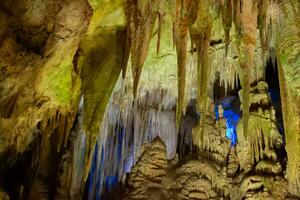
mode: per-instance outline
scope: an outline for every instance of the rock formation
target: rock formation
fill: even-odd
[[[0,199],[24,200],[45,199],[260,199],[300,199],[300,56],[300,0],[75,0],[0,0]],[[239,120],[236,127],[228,127],[228,109],[238,114]],[[231,95],[237,100],[225,106],[219,103]],[[227,137],[227,133],[236,134],[238,142],[233,142]],[[215,114],[218,104],[220,109],[219,116]]]
[[[167,163],[166,148],[163,142],[159,139],[156,139],[152,142],[144,145],[141,151],[141,158],[132,169],[131,173],[128,178],[128,182],[129,190],[126,195],[125,199],[166,199],[165,192],[161,186],[162,177],[166,176],[167,170]]]

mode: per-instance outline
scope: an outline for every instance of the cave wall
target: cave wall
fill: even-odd
[[[1,140],[0,148],[1,160],[1,184],[10,191],[11,198],[28,198],[36,174],[42,173],[47,178],[51,173],[47,174],[51,159],[47,161],[50,152],[55,153],[60,151],[61,147],[67,144],[68,138],[78,107],[81,82],[79,73],[73,63],[73,58],[76,53],[81,36],[86,30],[91,13],[88,2],[78,1],[1,1],[1,21],[6,26],[1,26],[2,30],[1,35],[1,116],[0,124]],[[19,171],[24,171],[23,177],[14,177],[12,169]],[[27,165],[22,165],[17,161],[24,159]],[[16,178],[14,185],[8,183]]]
[[[278,27],[280,27],[281,31],[277,32],[276,54],[278,58],[278,64],[280,87],[282,102],[282,106],[286,139],[286,149],[288,156],[287,175],[290,191],[294,194],[299,196],[299,182],[300,178],[299,173],[299,139],[298,139],[300,131],[300,111],[299,107],[300,101],[300,94],[299,87],[300,79],[299,72],[300,59],[299,54],[300,50],[299,47],[300,41],[299,32],[300,22],[299,18],[300,4],[298,1],[283,1],[280,6],[281,9]]]
[[[53,1],[25,0],[23,1],[1,1],[0,5],[1,31],[0,37],[1,47],[1,98],[0,141],[1,176],[0,180],[1,186],[5,188],[9,187],[11,197],[17,199],[27,199],[30,194],[30,199],[54,198],[56,194],[64,199],[69,197],[68,190],[61,195],[57,188],[66,184],[62,190],[67,190],[70,176],[65,174],[72,167],[72,146],[73,140],[69,139],[74,120],[78,112],[79,104],[82,94],[85,99],[85,113],[87,144],[93,146],[91,139],[91,132],[95,133],[105,109],[106,102],[114,85],[113,80],[117,80],[121,70],[121,63],[124,56],[122,46],[125,21],[120,20],[119,15],[124,18],[123,3],[114,1],[105,2],[106,7],[100,10],[99,5],[105,4],[101,1]],[[26,167],[24,176],[30,176],[12,185],[8,184],[11,174],[7,174],[12,168],[17,170],[17,164],[19,159],[26,159],[30,164]],[[95,102],[96,98],[102,98],[101,105]],[[87,155],[91,148],[87,148]],[[104,86],[98,87],[99,83]],[[110,14],[114,11],[116,15]]]

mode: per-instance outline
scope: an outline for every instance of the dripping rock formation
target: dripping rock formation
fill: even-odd
[[[175,199],[230,199],[234,200],[251,199],[300,199],[300,0],[87,0],[0,0],[0,200],[52,200]]]

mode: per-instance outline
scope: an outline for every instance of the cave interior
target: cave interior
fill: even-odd
[[[292,0],[0,0],[0,200],[137,200],[141,199],[170,200],[198,199],[221,200],[300,200],[300,0]]]

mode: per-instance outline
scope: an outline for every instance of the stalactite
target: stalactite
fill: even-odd
[[[203,35],[202,39],[203,49],[199,49],[198,56],[198,66],[197,75],[198,73],[198,98],[199,104],[198,102],[198,107],[203,116],[200,121],[200,128],[202,125],[206,115],[207,103],[207,89],[209,70],[209,47],[210,35],[211,27],[207,27],[208,31],[207,35]]]
[[[186,72],[187,56],[188,38],[190,18],[191,1],[189,0],[177,0],[176,3],[176,11],[175,28],[174,26],[175,34],[175,41],[177,53],[178,78],[178,98],[177,103],[176,122],[178,128],[182,114],[182,111],[184,107],[185,92],[186,82]]]
[[[90,183],[91,187],[91,191],[97,190],[99,194],[106,190],[104,185],[106,177],[111,176],[115,177],[119,182],[123,181],[125,173],[129,173],[131,168],[140,157],[141,147],[145,142],[149,142],[153,139],[158,136],[165,142],[167,149],[167,155],[169,159],[173,158],[176,152],[177,136],[175,114],[177,90],[174,86],[177,80],[176,76],[177,72],[176,67],[176,52],[170,45],[172,41],[165,38],[171,38],[171,19],[170,15],[166,14],[161,32],[161,50],[157,56],[157,45],[156,40],[151,40],[149,46],[149,54],[145,62],[139,85],[138,91],[134,100],[132,95],[133,89],[132,83],[133,79],[130,66],[127,70],[125,79],[119,79],[110,98],[99,132],[97,139],[97,146],[98,150],[94,149],[94,156],[97,150],[97,161],[92,164],[93,171],[98,171],[98,178]],[[96,172],[92,172],[89,176],[97,176]],[[97,181],[101,187],[97,189],[95,185]],[[119,140],[115,139],[121,135],[124,136]],[[129,65],[132,63],[130,59]],[[101,162],[103,163],[100,167]]]
[[[197,80],[197,107],[200,111],[201,115],[200,124],[201,125],[197,126],[198,134],[200,134],[200,140],[203,140],[203,131],[202,126],[204,119],[205,121],[207,106],[207,97],[208,77],[211,71],[209,59],[210,43],[212,26],[212,22],[210,14],[206,11],[210,9],[210,5],[209,1],[200,2],[197,15],[195,22],[191,28],[191,37],[195,44],[197,51]]]
[[[101,8],[95,8],[86,34],[80,41],[80,46],[78,62],[78,66],[81,70],[81,75],[83,98],[83,120],[86,137],[85,165],[84,176],[86,181],[92,161],[93,151],[101,122],[110,96],[117,81],[120,73],[124,70],[128,54],[128,27],[126,23],[126,14],[123,1],[110,1],[101,5]]]
[[[160,48],[161,33],[162,29],[163,21],[163,14],[159,12],[158,13],[158,21],[159,25],[158,26],[157,41],[157,54],[159,54]]]
[[[155,0],[156,1],[148,1],[144,4],[136,2],[132,0],[128,0],[127,4],[129,11],[127,12],[129,16],[128,15],[128,20],[130,32],[130,38],[131,44],[130,44],[133,79],[133,94],[135,98],[138,88],[139,81],[142,70],[142,68],[146,58],[149,45],[151,39],[154,26],[157,17],[157,13],[158,5],[159,1]]]
[[[222,11],[222,22],[224,30],[225,40],[225,54],[227,57],[228,48],[230,40],[230,32],[232,24],[232,17],[233,13],[232,4],[233,4],[232,0],[227,0],[222,3],[224,3]]]
[[[121,83],[120,79],[112,95],[99,131],[100,133],[97,139],[97,147],[94,151],[94,156],[95,160],[92,165],[92,170],[89,176],[98,177],[89,183],[92,191],[97,191],[89,193],[92,200],[95,195],[99,195],[106,190],[105,186],[105,179],[110,176],[115,176],[119,182],[123,181],[124,174],[130,171],[132,167],[140,157],[142,150],[142,144],[150,142],[158,136],[165,142],[167,149],[167,156],[169,160],[174,157],[176,152],[177,136],[175,121],[175,109],[176,103],[174,97],[170,96],[169,92],[162,89],[156,89],[149,91],[143,91],[139,90],[138,96],[136,97],[134,107],[132,107],[133,98],[130,91],[124,89],[129,87],[128,77]],[[96,188],[97,181],[100,185],[100,188]]]
[[[233,0],[233,20],[235,27],[236,32],[239,36],[241,33],[241,0]]]
[[[267,34],[268,34],[266,29],[268,28],[267,26],[268,22],[267,15],[269,5],[269,1],[264,1],[260,0],[257,5],[258,7],[258,13],[257,20],[259,32],[261,45],[262,53],[262,59],[265,63],[268,50],[268,46],[269,47],[267,43],[268,42],[267,38]]]
[[[238,6],[234,9],[236,10],[235,15],[236,13],[235,19],[236,27],[241,27],[240,38],[238,42],[238,47],[240,67],[240,73],[241,83],[243,90],[242,94],[243,104],[243,118],[244,134],[247,135],[248,130],[249,112],[249,108],[250,100],[249,102],[250,84],[255,80],[253,77],[253,70],[255,66],[254,63],[254,56],[256,44],[257,17],[257,6],[255,1],[244,1],[241,3],[237,2],[235,6]],[[237,12],[240,11],[240,13]]]
[[[127,68],[128,64],[128,62],[130,55],[130,45],[131,41],[130,34],[130,28],[128,24],[127,25],[126,30],[126,34],[124,34],[125,45],[124,50],[122,64],[122,78],[125,79],[126,75]]]

